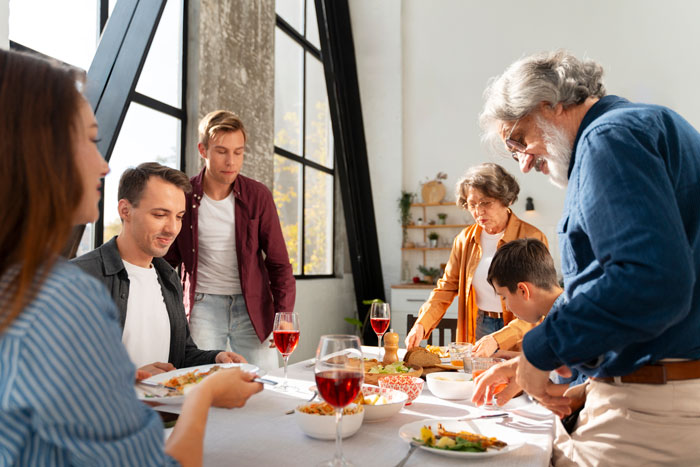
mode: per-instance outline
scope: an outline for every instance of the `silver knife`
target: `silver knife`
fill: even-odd
[[[495,413],[497,414],[492,414],[477,416],[461,418],[456,421],[468,421],[481,419],[496,418],[500,418],[507,417],[510,415],[507,413]]]

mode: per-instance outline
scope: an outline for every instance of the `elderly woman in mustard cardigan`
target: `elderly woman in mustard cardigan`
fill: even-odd
[[[421,340],[427,338],[437,325],[456,296],[458,300],[458,310],[457,341],[473,343],[488,334],[495,340],[499,349],[506,350],[517,348],[523,335],[534,326],[519,320],[506,310],[504,304],[486,280],[488,269],[497,248],[510,241],[520,238],[535,238],[547,244],[546,236],[535,227],[519,219],[509,207],[518,198],[519,186],[515,178],[499,165],[492,163],[485,163],[469,169],[456,186],[457,204],[470,212],[476,222],[462,231],[454,240],[450,258],[442,277],[428,299],[421,307],[418,318],[405,340],[407,349],[420,345]]]

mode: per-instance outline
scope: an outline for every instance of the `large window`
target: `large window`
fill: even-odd
[[[110,172],[105,179],[103,210],[96,225],[87,226],[77,254],[85,253],[120,232],[121,225],[117,211],[117,192],[119,179],[125,169],[147,161],[155,161],[179,169],[184,166],[184,143],[186,112],[184,106],[184,81],[186,61],[184,42],[187,0],[168,0],[162,15],[134,93],[132,94],[127,112],[110,159]],[[29,49],[86,70],[90,67],[101,33],[115,5],[115,0],[64,0],[57,2],[42,0],[10,0],[9,35],[13,49]]]
[[[276,0],[277,24],[275,39],[275,123],[274,196],[294,273],[298,277],[325,277],[333,275],[334,243],[334,191],[335,173],[333,163],[333,139],[324,72],[319,49],[320,45],[314,0]]]

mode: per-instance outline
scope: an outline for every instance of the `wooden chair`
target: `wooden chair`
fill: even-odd
[[[429,339],[427,340],[429,345],[435,345],[434,342],[435,334],[438,333],[438,341],[440,346],[449,345],[450,342],[456,341],[457,323],[457,319],[453,318],[443,318],[438,324],[431,334]],[[418,318],[410,313],[407,317],[407,335]],[[446,340],[446,333],[447,329],[451,332],[449,340]]]

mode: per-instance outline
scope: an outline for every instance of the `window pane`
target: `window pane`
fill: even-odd
[[[182,0],[168,0],[162,15],[135,91],[175,107],[181,108],[181,82],[182,60]]]
[[[313,275],[319,275],[332,274],[333,256],[333,199],[334,189],[332,176],[307,166],[305,178],[305,207],[304,211],[305,229],[304,274]]]
[[[301,201],[300,193],[302,193],[301,164],[275,154],[274,161],[274,181],[273,194],[292,267],[294,274],[301,274],[301,269]]]
[[[306,14],[307,21],[306,38],[314,45],[318,48],[321,48],[320,44],[318,26],[317,17],[316,19],[315,0],[307,0],[307,16]]]
[[[75,0],[49,1],[45,0],[9,0],[9,39],[37,51],[88,71],[97,46],[98,33],[97,1]]]
[[[76,258],[92,250],[94,243],[94,224],[86,224],[83,235],[76,251]]]
[[[173,168],[180,168],[180,132],[181,120],[132,102],[128,110],[113,152],[110,161],[110,172],[105,179],[104,220],[104,241],[107,241],[120,232],[121,225],[117,210],[118,201],[117,196],[119,180],[124,170],[130,167],[134,167],[143,162],[154,161]]]
[[[301,156],[302,152],[302,134],[301,121],[302,115],[303,51],[301,47],[291,40],[288,35],[276,27],[275,58],[275,145]]]
[[[303,16],[304,0],[276,0],[276,13],[284,19],[289,24],[302,34],[303,32],[303,24],[304,18]],[[315,0],[306,0],[312,3]]]
[[[323,66],[321,62],[307,52],[306,101],[306,148],[306,158],[330,168],[333,168],[333,153],[332,149],[333,141],[331,124]]]

